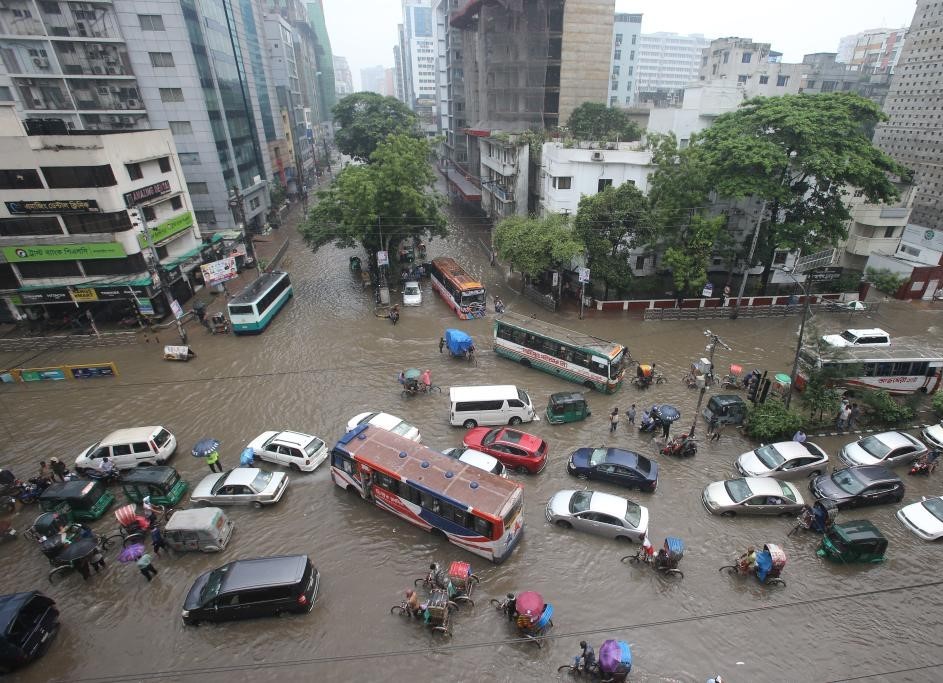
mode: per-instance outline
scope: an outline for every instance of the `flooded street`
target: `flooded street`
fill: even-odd
[[[701,681],[718,672],[730,683],[836,680],[913,668],[909,671],[867,680],[938,681],[940,669],[918,669],[942,661],[943,593],[939,585],[913,587],[937,579],[941,546],[919,541],[896,522],[894,504],[840,514],[840,520],[871,519],[889,539],[888,561],[879,565],[840,567],[816,557],[817,536],[786,537],[793,519],[714,518],[701,506],[700,491],[711,481],[733,476],[736,456],[754,446],[732,429],[685,462],[658,456],[661,472],[657,493],[626,495],[650,509],[653,542],[674,534],[686,541],[683,581],[666,581],[652,570],[619,562],[636,547],[553,527],[544,519],[544,505],[556,490],[581,487],[563,468],[571,449],[607,443],[657,457],[653,442],[622,423],[613,438],[608,432],[608,411],[668,402],[680,407],[684,428],[690,427],[698,394],[679,381],[692,360],[704,355],[705,327],[720,335],[733,350],[716,349],[715,364],[720,376],[731,363],[789,373],[799,319],[643,322],[636,317],[590,311],[581,322],[572,307],[557,315],[538,309],[515,293],[506,267],[489,268],[483,233],[471,228],[429,243],[429,256],[453,255],[514,310],[623,343],[642,363],[655,361],[670,381],[641,393],[629,384],[614,396],[589,393],[593,414],[587,421],[553,427],[544,420],[523,427],[550,441],[550,464],[537,476],[510,475],[525,487],[525,531],[522,543],[504,564],[496,566],[437,539],[332,485],[327,463],[311,474],[293,474],[285,500],[264,510],[228,508],[236,528],[231,545],[221,554],[163,554],[154,561],[160,575],[148,584],[133,566],[119,565],[112,550],[106,571],[84,583],[77,574],[52,587],[46,579],[49,564],[27,538],[0,547],[3,592],[42,589],[60,604],[62,629],[49,654],[11,680],[200,680],[439,681],[545,681],[557,678],[557,667],[570,661],[583,637],[595,647],[611,636],[630,642],[634,657],[632,681]],[[265,333],[256,337],[212,336],[190,325],[191,344],[199,356],[190,363],[167,363],[160,358],[163,343],[175,343],[172,331],[162,331],[160,344],[4,355],[4,366],[114,361],[121,375],[115,379],[4,386],[0,392],[0,430],[5,440],[4,465],[26,479],[42,460],[57,455],[70,466],[79,451],[119,427],[162,424],[175,433],[181,446],[171,463],[193,487],[209,470],[188,451],[204,435],[221,439],[223,467],[235,467],[242,448],[264,429],[291,429],[319,435],[333,446],[349,417],[369,409],[390,412],[420,427],[424,443],[436,449],[460,444],[464,430],[448,426],[448,385],[511,383],[527,389],[541,415],[550,393],[578,387],[495,356],[490,350],[492,317],[462,323],[424,282],[422,308],[405,308],[398,326],[374,316],[373,297],[347,269],[352,251],[326,247],[313,255],[298,242],[285,261],[296,294]],[[187,589],[199,573],[235,558],[307,552],[322,575],[319,600],[309,615],[185,628],[179,615]],[[454,637],[448,642],[388,612],[433,559],[444,564],[454,558],[468,560],[481,579],[474,608],[462,608],[453,618]],[[555,606],[553,637],[540,649],[529,643],[502,643],[514,635],[510,624],[487,605],[489,598],[523,590],[538,590]],[[881,326],[895,335],[938,339],[943,316],[937,307],[896,303],[883,305],[872,318],[855,318],[854,326]],[[783,589],[717,572],[749,544],[780,543],[788,555]],[[438,339],[446,327],[459,327],[472,335],[481,351],[477,368],[438,352]],[[404,367],[429,368],[443,394],[403,399],[395,376]],[[903,505],[943,491],[940,477],[910,477],[901,469],[907,490]],[[13,517],[14,526],[23,532],[39,512],[30,506]],[[848,317],[816,316],[826,329],[837,332],[849,325]],[[832,456],[852,437],[814,439]],[[92,527],[113,534],[118,526],[110,511]],[[621,495],[619,488],[597,483],[594,488]]]

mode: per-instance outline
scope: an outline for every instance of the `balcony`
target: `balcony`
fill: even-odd
[[[848,253],[861,256],[868,256],[875,253],[888,254],[893,254],[900,242],[900,237],[892,238],[865,237],[855,234],[851,234],[846,242],[845,249]]]
[[[483,156],[481,159],[482,164],[493,171],[502,176],[507,177],[515,175],[517,172],[516,164],[506,163],[496,158],[488,156]]]
[[[889,207],[872,204],[863,204],[854,207],[852,211],[853,221],[864,226],[881,227],[892,227],[905,226],[908,220],[910,209],[905,207]]]

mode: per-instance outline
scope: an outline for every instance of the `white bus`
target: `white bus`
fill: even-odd
[[[228,312],[234,334],[248,334],[261,333],[293,294],[292,288],[288,274],[281,271],[264,273],[228,302]]]
[[[481,425],[514,425],[539,419],[535,412],[532,402],[527,392],[512,385],[497,385],[493,386],[450,387],[450,424],[468,429]]]
[[[943,351],[929,348],[923,343],[912,340],[908,343],[894,342],[891,346],[878,348],[850,347],[839,350],[833,355],[820,353],[808,347],[803,348],[799,354],[802,371],[799,375],[796,388],[802,390],[807,378],[802,374],[810,369],[835,369],[837,376],[828,382],[833,386],[847,388],[883,389],[893,394],[935,393],[940,386],[943,375]]]

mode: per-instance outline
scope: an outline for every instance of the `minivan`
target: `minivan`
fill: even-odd
[[[536,414],[531,400],[527,392],[512,385],[497,385],[493,386],[450,387],[450,424],[470,429],[480,425],[515,425],[541,419]]]
[[[107,456],[116,469],[128,469],[143,465],[161,465],[166,463],[176,450],[177,443],[174,435],[162,426],[148,426],[116,430],[109,434],[99,442],[85,449],[75,460],[75,467],[78,472],[99,470],[102,460]]]
[[[184,624],[196,625],[204,621],[226,621],[278,615],[287,612],[303,613],[311,611],[318,592],[320,576],[307,555],[290,555],[238,560],[231,562],[199,576],[189,590],[182,613]]]
[[[53,600],[37,591],[29,591],[0,596],[0,674],[7,673],[26,665],[44,655],[59,630],[59,612]]]

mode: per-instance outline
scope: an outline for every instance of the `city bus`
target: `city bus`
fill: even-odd
[[[483,285],[464,270],[454,259],[446,257],[432,259],[430,270],[430,278],[434,289],[455,312],[459,318],[466,319],[483,317],[485,313],[486,291]]]
[[[800,351],[800,371],[796,389],[803,388],[808,376],[802,374],[814,369],[833,370],[835,377],[829,377],[830,386],[852,389],[856,388],[883,389],[893,394],[934,393],[939,389],[943,375],[943,350],[929,348],[923,343],[913,340],[909,343],[896,340],[888,347],[851,347],[843,348],[832,353],[805,347]]]
[[[523,533],[523,489],[520,484],[446,456],[432,449],[393,433],[368,425],[359,425],[341,438],[333,448],[331,456],[331,477],[335,484],[344,489],[354,491],[365,500],[472,553],[498,564],[508,558]]]
[[[276,271],[264,273],[228,302],[228,312],[234,334],[246,334],[261,333],[293,294],[289,277],[286,272]]]
[[[518,362],[525,367],[533,367],[605,393],[615,393],[624,379],[627,349],[618,343],[607,341],[529,317],[505,313],[494,324],[494,350],[497,354]]]

